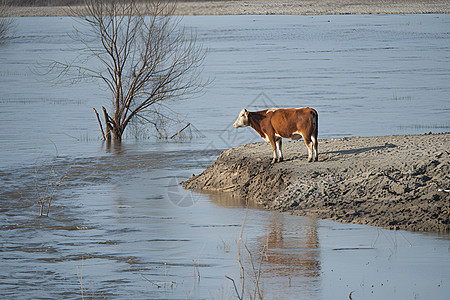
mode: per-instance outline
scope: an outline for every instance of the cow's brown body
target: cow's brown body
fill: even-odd
[[[274,152],[274,157],[272,162],[283,160],[281,148],[282,142],[282,138],[286,138],[296,140],[303,138],[308,149],[309,157],[309,161],[318,161],[318,115],[315,109],[308,108],[288,109],[270,109],[254,112],[250,112],[243,109],[233,126],[240,127],[250,126],[258,132],[260,136],[270,143]]]

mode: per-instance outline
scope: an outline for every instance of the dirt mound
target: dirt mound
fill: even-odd
[[[249,144],[224,151],[211,166],[199,175],[195,176],[183,183],[184,188],[199,190],[224,191],[262,205],[269,209],[339,221],[373,225],[388,228],[420,231],[449,232],[450,193],[445,191],[450,189],[450,133],[413,136],[362,137],[320,140],[319,145],[319,163],[308,163],[306,152],[303,142],[287,142],[283,144],[285,161],[274,165],[270,164],[272,153],[270,146],[266,143]]]

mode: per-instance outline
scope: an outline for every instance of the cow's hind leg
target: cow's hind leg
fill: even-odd
[[[313,160],[313,144],[311,140],[307,138],[306,140],[304,137],[304,140],[308,150],[308,162],[312,162]]]
[[[276,143],[276,147],[278,159],[277,160],[278,162],[282,162],[283,161],[282,148],[282,139],[280,136],[278,139],[277,137],[275,141]]]

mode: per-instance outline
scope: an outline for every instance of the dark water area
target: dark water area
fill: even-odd
[[[77,55],[77,46],[68,35],[77,23],[70,18],[17,18],[16,37],[0,47],[0,299],[78,299],[82,298],[135,299],[232,299],[236,295],[229,276],[239,285],[238,243],[242,222],[246,218],[241,243],[241,258],[245,271],[246,296],[253,295],[255,275],[251,261],[258,270],[261,250],[265,249],[261,265],[261,289],[265,299],[348,299],[351,292],[353,299],[446,299],[450,291],[450,240],[448,235],[413,233],[285,215],[252,207],[247,212],[241,201],[222,194],[199,194],[183,190],[179,183],[209,166],[223,149],[260,140],[250,129],[234,130],[231,126],[241,109],[257,110],[269,107],[315,107],[319,113],[319,134],[321,138],[406,134],[447,131],[450,126],[450,17],[446,15],[392,15],[388,16],[207,16],[185,17],[182,23],[198,32],[198,39],[208,50],[204,75],[215,79],[202,96],[182,102],[174,108],[185,120],[193,125],[195,138],[176,142],[167,142],[154,139],[134,140],[131,135],[120,145],[107,145],[101,141],[92,107],[108,105],[109,93],[94,82],[52,86],[46,76],[39,75],[39,65],[49,59],[69,59]],[[56,188],[48,217],[40,217],[35,187],[43,195],[55,152],[55,144],[59,153],[54,168],[58,179],[69,170],[63,182]]]

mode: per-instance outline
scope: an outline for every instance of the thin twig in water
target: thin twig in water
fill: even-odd
[[[259,286],[259,281],[260,277],[261,269],[262,262],[265,251],[266,245],[264,245],[261,253],[258,268],[258,270],[256,270],[254,266],[253,259],[251,252],[248,248],[246,244],[244,242],[244,247],[245,247],[249,255],[255,281],[255,287],[253,299],[256,299],[256,294],[258,294],[259,299],[263,299]]]
[[[94,107],[93,109],[96,115],[97,120],[99,124],[104,141],[105,139],[106,141],[106,138],[103,128],[99,115],[96,109]]]
[[[187,295],[188,300],[194,288],[196,283],[198,281],[199,282],[200,282],[200,276],[198,262],[200,256],[206,245],[206,242],[205,242],[202,247],[200,252],[196,260],[193,260],[194,268],[194,274],[193,272],[194,280],[193,285],[191,289]],[[197,271],[197,280],[196,280],[195,275]]]
[[[169,138],[172,139],[179,134],[184,130],[191,125],[189,122],[188,124],[176,133]]]
[[[200,281],[199,265],[198,262],[199,258],[206,245],[206,241],[203,245],[201,250],[197,258],[194,262],[194,276],[195,274],[195,268],[197,268],[197,274],[199,283]]]
[[[41,200],[37,184],[38,180],[38,173],[40,169],[40,167],[38,170],[36,162],[36,156],[34,159],[35,178],[35,190],[40,204],[41,202]],[[41,210],[40,215],[42,215],[42,204],[41,206]]]
[[[261,267],[264,254],[266,249],[266,245],[264,245],[262,250],[259,263],[257,276],[256,279],[255,296],[256,294],[256,290],[258,291],[258,295],[260,300],[264,298],[263,297],[261,291],[259,287],[259,282],[261,271]],[[254,299],[256,298],[254,295]]]
[[[70,166],[68,169],[61,179],[59,180],[56,179],[56,175],[54,171],[53,171],[55,182],[54,186],[51,193],[48,203],[47,211],[46,213],[47,217],[48,217],[52,200],[53,198],[53,194],[56,188],[66,177],[70,169]],[[56,162],[56,159],[55,160]]]
[[[231,278],[227,276],[224,276],[228,279],[232,281],[235,291],[236,295],[238,299],[242,300],[244,296],[245,280],[245,271],[242,262],[240,249],[241,251],[241,244],[243,231],[248,211],[249,204],[247,200],[247,205],[246,209],[242,223],[240,230],[238,242],[238,261],[240,269],[241,287],[241,293],[239,294],[235,281]]]
[[[46,216],[48,217],[53,197],[55,191],[57,187],[66,177],[70,169],[70,166],[62,177],[58,180],[56,176],[55,169],[56,162],[58,158],[58,150],[56,145],[52,142],[54,145],[56,154],[50,169],[50,171],[47,177],[47,182],[45,188],[44,195],[43,193],[42,199],[39,192],[38,185],[38,174],[42,166],[38,170],[36,160],[36,156],[34,160],[35,174],[35,188],[36,194],[38,198],[38,202],[40,205],[40,212],[39,217],[42,217],[44,213],[44,206],[47,199],[48,202]],[[55,181],[51,190],[49,197],[47,198],[48,192],[49,194],[49,189],[51,185],[50,181],[52,174]]]
[[[145,275],[139,274],[139,276],[143,278],[145,280],[156,286],[157,288],[161,288],[161,286],[149,279],[144,276]]]
[[[408,242],[410,248],[411,246],[412,248],[412,244],[405,236],[401,231],[399,231],[400,235]]]
[[[231,278],[225,275],[226,278],[232,281],[235,291],[236,295],[237,295],[238,299],[242,299],[240,296],[235,283],[234,279]]]
[[[243,230],[244,228],[247,215],[248,211],[249,203],[247,200],[247,205],[240,231],[238,243],[238,260],[240,268],[241,276],[241,286],[242,284],[241,290],[241,294],[240,298],[243,299],[244,297],[245,277],[244,272],[244,268],[242,263],[240,250],[241,248],[240,243],[241,245]]]
[[[83,280],[83,267],[84,259],[83,255],[81,259],[82,263],[81,268],[80,279],[81,295],[82,300],[84,299],[84,295]],[[78,265],[77,268],[78,270]]]
[[[164,284],[164,288],[166,288],[167,276],[167,263],[164,263],[165,269],[165,277]]]

